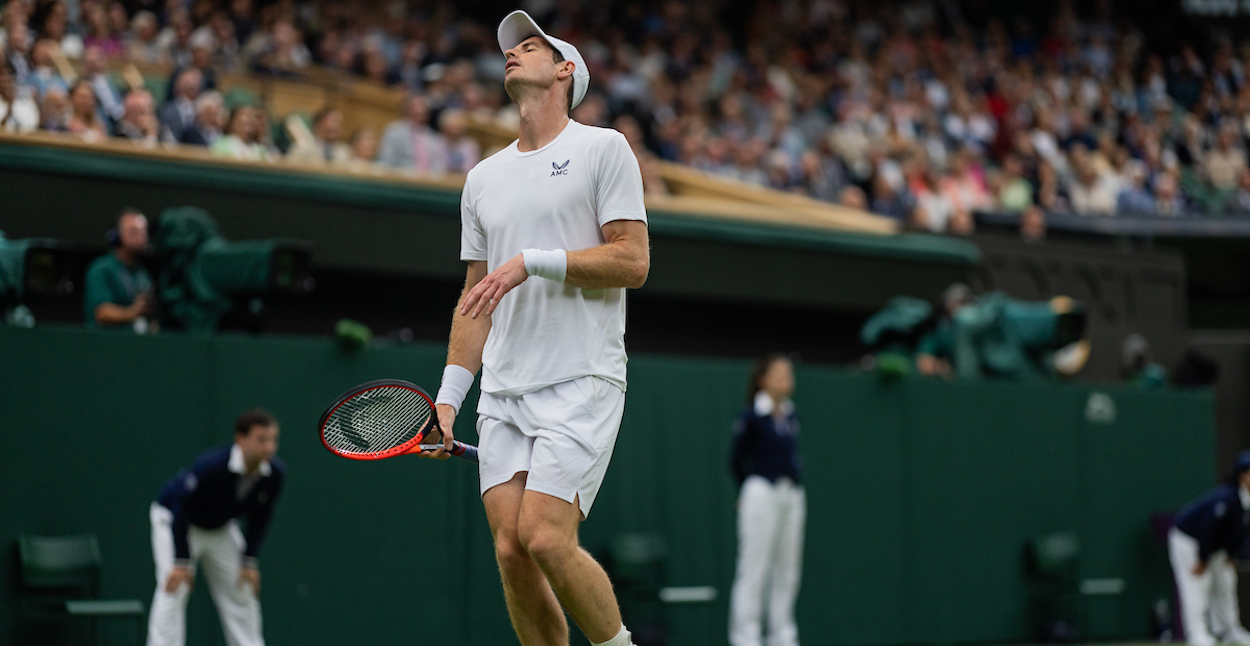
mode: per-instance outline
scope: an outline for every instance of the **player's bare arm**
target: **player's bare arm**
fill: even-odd
[[[453,314],[447,363],[461,366],[475,374],[481,368],[483,349],[491,328],[490,315],[479,317],[467,317]],[[443,448],[432,452],[422,453],[421,456],[448,459],[454,438],[452,430],[456,416],[456,409],[449,404],[441,404],[436,406],[442,438]],[[470,261],[467,268],[465,285],[457,306],[458,312],[469,294],[487,275],[487,263],[483,261]],[[432,438],[431,443],[441,441],[437,438]]]
[[[584,289],[625,288],[639,288],[645,283],[649,270],[649,240],[646,223],[634,220],[617,220],[601,226],[605,243],[585,250],[567,252],[566,283]],[[477,318],[483,311],[487,317],[493,312],[503,296],[528,278],[523,256],[519,254],[478,282],[460,302],[460,318]]]
[[[646,223],[635,220],[616,220],[608,223],[602,227],[605,243],[596,247],[568,253],[566,283],[584,289],[599,289],[621,287],[637,289],[643,286],[649,273],[649,237]]]

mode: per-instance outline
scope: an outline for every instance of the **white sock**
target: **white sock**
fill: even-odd
[[[626,629],[623,623],[620,630],[614,637],[606,641],[594,644],[593,646],[632,646],[631,637],[630,633]]]

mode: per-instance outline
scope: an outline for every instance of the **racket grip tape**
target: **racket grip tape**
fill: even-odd
[[[452,454],[458,456],[476,463],[478,462],[478,447],[471,445],[462,443],[458,441],[453,441],[453,447]]]
[[[473,462],[478,462],[478,447],[463,443],[459,441],[453,441],[453,448],[449,453],[454,456],[460,457]],[[440,444],[419,444],[417,448],[423,451],[431,450],[435,450],[441,446]]]

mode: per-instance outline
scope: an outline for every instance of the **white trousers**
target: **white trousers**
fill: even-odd
[[[208,530],[192,526],[187,530],[193,573],[198,563],[214,601],[228,646],[264,646],[260,605],[251,585],[239,583],[244,539],[236,521],[232,520],[218,530]],[[152,540],[157,585],[150,611],[147,646],[184,646],[186,639],[186,607],[192,590],[185,584],[172,594],[165,592],[165,583],[174,566],[175,556],[172,528],[173,512],[153,502],[150,509]]]
[[[764,644],[762,625],[765,599],[767,601],[767,646],[798,646],[798,631],[794,616],[794,607],[800,583],[806,508],[804,489],[785,478],[773,484],[763,477],[753,475],[746,479],[741,489],[738,506],[738,531],[739,543],[737,568],[730,601],[729,643],[733,646],[760,646]]]
[[[1237,590],[1238,580],[1234,562],[1223,552],[1217,552],[1210,557],[1203,575],[1195,575],[1192,570],[1199,561],[1199,546],[1197,540],[1176,528],[1171,528],[1168,538],[1170,559],[1179,596],[1180,606],[1179,613],[1187,643],[1196,646],[1211,646],[1217,643],[1216,635],[1220,642],[1250,645],[1250,635],[1240,622]]]

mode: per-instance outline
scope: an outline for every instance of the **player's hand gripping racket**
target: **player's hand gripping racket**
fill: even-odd
[[[394,379],[384,379],[365,383],[350,389],[334,401],[321,416],[319,424],[323,445],[332,452],[343,457],[359,460],[377,460],[405,454],[437,449],[442,444],[422,444],[423,440],[438,428],[438,420],[433,401],[427,393],[412,383]],[[478,462],[478,450],[474,446],[455,441],[450,454]]]

